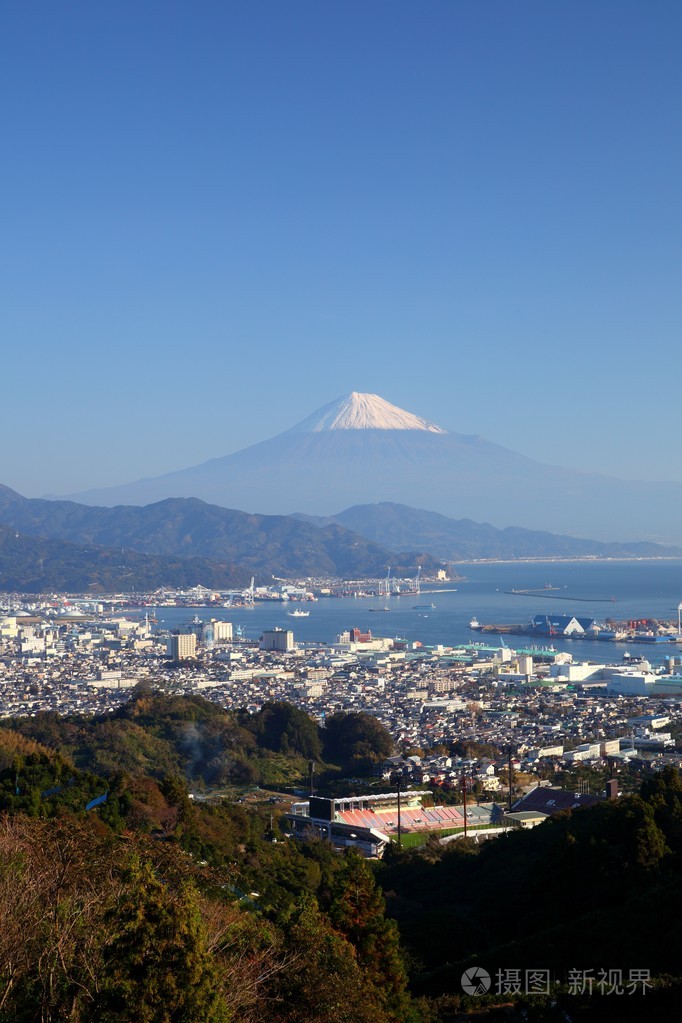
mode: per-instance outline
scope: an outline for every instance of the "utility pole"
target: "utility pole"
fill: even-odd
[[[466,795],[467,791],[466,784],[467,781],[466,776],[462,776],[461,783],[463,798],[463,807],[464,829],[464,837],[467,838],[467,810]]]
[[[402,777],[398,779],[397,787],[398,799],[398,843],[399,849],[402,849],[402,840],[401,817],[401,795]]]
[[[512,754],[511,747],[509,747],[508,752],[508,771],[509,793],[509,812],[512,812]]]
[[[315,765],[313,760],[309,760],[309,783],[310,797],[314,797],[314,777]]]
[[[396,785],[397,795],[397,814],[398,818],[397,825],[398,830],[397,835],[398,848],[402,849],[401,807],[401,799],[402,775],[398,774],[394,774],[391,780]]]

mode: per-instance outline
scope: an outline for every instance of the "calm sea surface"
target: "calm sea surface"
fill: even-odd
[[[441,584],[449,592],[438,592],[438,587],[423,588],[421,594],[386,598],[324,599],[303,606],[311,612],[308,618],[291,618],[287,612],[297,605],[278,602],[257,603],[254,608],[157,608],[158,629],[170,629],[188,621],[196,614],[201,618],[213,617],[232,622],[246,638],[257,639],[263,630],[275,627],[291,629],[297,641],[330,643],[343,630],[356,627],[379,636],[398,636],[425,644],[457,645],[483,639],[469,628],[469,621],[474,616],[482,623],[527,623],[530,617],[540,613],[570,614],[603,620],[608,617],[621,621],[648,617],[677,622],[677,606],[682,600],[682,558],[670,561],[546,562],[464,565],[457,569],[467,579]],[[576,659],[619,660],[625,650],[657,660],[682,650],[670,644],[630,644],[552,639],[554,647],[570,651]],[[541,589],[538,593],[522,596],[505,593],[506,589]],[[521,637],[511,637],[508,644],[522,646]],[[486,641],[495,646],[500,640],[495,635]],[[414,606],[435,603],[435,608],[418,608]],[[558,589],[541,591],[547,585]]]

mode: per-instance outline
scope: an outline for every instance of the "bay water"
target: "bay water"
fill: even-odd
[[[678,605],[682,600],[682,559],[642,561],[559,561],[463,564],[456,568],[462,579],[422,587],[421,594],[404,594],[398,597],[324,598],[301,606],[310,612],[309,617],[291,617],[289,612],[299,605],[294,602],[257,602],[253,608],[191,608],[157,607],[157,629],[175,629],[193,618],[229,620],[246,639],[257,639],[264,629],[281,628],[291,629],[297,642],[332,643],[341,631],[356,627],[377,636],[399,637],[427,645],[440,644],[451,646],[484,640],[492,646],[501,642],[498,636],[483,637],[468,627],[473,617],[483,624],[526,624],[536,614],[567,614],[604,621],[607,617],[619,621],[649,618],[678,623]],[[632,656],[644,655],[654,662],[681,651],[682,647],[671,644],[617,643],[588,640],[569,640],[556,637],[535,642],[571,652],[575,659],[620,660],[625,650]],[[529,643],[521,636],[508,636],[504,642],[517,649]],[[512,594],[511,590],[535,590],[527,594]]]

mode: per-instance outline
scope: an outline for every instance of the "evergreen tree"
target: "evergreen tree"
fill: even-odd
[[[335,879],[329,914],[332,925],[347,938],[355,948],[358,962],[369,982],[375,986],[378,1002],[387,1013],[387,1019],[406,1019],[409,1015],[409,1000],[406,994],[407,976],[400,948],[397,924],[385,917],[385,902],[366,863],[356,851],[346,853]]]
[[[286,967],[276,979],[273,990],[277,1005],[275,1017],[279,1023],[356,1023],[388,1023],[388,1019],[378,1007],[377,994],[359,966],[353,946],[341,935],[334,932],[322,915],[314,899],[307,896],[287,932],[288,959]]]
[[[354,712],[350,713],[338,712],[327,718],[322,733],[325,759],[340,764],[346,769],[357,772],[370,770],[372,765],[391,755],[394,750],[394,741],[387,729],[375,718],[363,712]]]
[[[293,753],[314,760],[320,760],[322,749],[317,726],[308,714],[292,705],[281,701],[265,702],[258,714],[250,715],[244,712],[240,716],[240,723],[252,733],[260,746],[278,752]]]
[[[170,892],[156,877],[150,863],[134,859],[125,878],[126,886],[121,899],[108,914],[113,933],[103,950],[105,965],[100,994],[92,1019],[102,1023],[129,1021],[139,1023],[226,1023],[230,1017],[220,991],[219,971],[208,950],[206,937],[194,890],[188,885],[176,893]]]

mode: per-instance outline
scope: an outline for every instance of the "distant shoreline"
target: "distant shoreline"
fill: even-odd
[[[505,564],[572,563],[582,563],[648,562],[682,561],[682,556],[678,555],[672,556],[598,556],[586,555],[584,556],[548,556],[513,558],[481,558],[452,561],[444,559],[444,563],[452,565]]]

